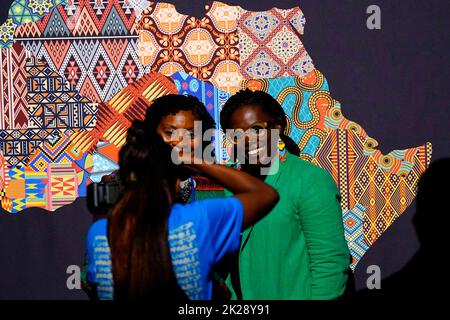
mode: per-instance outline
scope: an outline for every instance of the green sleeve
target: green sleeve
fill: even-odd
[[[326,171],[316,166],[312,172],[312,174],[302,179],[301,193],[297,198],[297,207],[299,211],[300,222],[304,232],[306,245],[309,256],[309,262],[311,273],[311,298],[317,300],[337,298],[343,294],[345,289],[349,270],[349,265],[350,261],[349,250],[345,238],[342,217],[342,211],[340,205],[340,195],[336,185],[330,174]]]

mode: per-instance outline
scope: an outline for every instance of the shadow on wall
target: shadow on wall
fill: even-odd
[[[448,287],[449,279],[447,274],[448,244],[447,236],[449,227],[450,209],[449,201],[450,197],[450,158],[434,161],[421,178],[419,182],[416,204],[416,213],[413,218],[413,223],[420,242],[420,248],[410,261],[399,271],[381,281],[381,289],[366,289],[357,293],[356,297],[362,299],[373,298],[392,299],[403,298],[401,299],[428,298],[439,299],[439,292]]]
[[[35,208],[31,210],[27,209],[18,214],[10,214],[0,208],[0,262],[1,266],[0,289],[0,299],[87,299],[86,294],[80,289],[69,290],[67,286],[67,279],[72,275],[66,273],[68,267],[72,265],[82,267],[85,249],[85,236],[92,219],[91,214],[87,211],[85,198],[78,198],[75,202],[50,213],[45,210]],[[54,239],[58,239],[58,243],[55,243]],[[71,285],[76,282],[70,281]]]

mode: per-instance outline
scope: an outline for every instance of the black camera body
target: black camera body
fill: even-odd
[[[116,171],[111,174],[103,177],[101,182],[97,183],[93,183],[87,186],[87,207],[90,212],[94,215],[104,215],[109,213],[118,199],[123,187],[122,186]]]

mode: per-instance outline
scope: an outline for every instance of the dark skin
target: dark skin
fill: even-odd
[[[157,133],[163,138],[164,142],[174,147],[179,144],[182,140],[182,136],[173,136],[174,131],[180,129],[189,131],[191,135],[191,150],[195,150],[195,147],[202,143],[201,138],[203,137],[194,137],[194,122],[199,120],[192,111],[186,111],[182,110],[174,114],[168,115],[162,118],[157,127]]]
[[[223,166],[219,165],[202,163],[203,164],[187,164],[185,166],[216,181],[234,193],[234,194],[242,203],[244,209],[243,230],[258,221],[268,213],[278,201],[278,193],[272,188],[261,181],[246,173]],[[161,135],[165,142],[169,144],[173,147],[177,146],[181,141],[181,137],[173,138],[172,133],[178,129],[184,129],[193,132],[194,128],[194,121],[198,120],[196,116],[190,111],[179,111],[178,113],[163,117],[157,128],[157,133]],[[197,144],[202,142],[200,138],[191,139],[191,148],[195,148]],[[183,154],[180,155],[185,162],[192,162],[192,157],[183,159]]]
[[[231,129],[237,130],[240,129],[245,131],[252,127],[256,123],[260,123],[270,121],[274,121],[274,125],[270,129],[277,129],[281,130],[282,128],[274,118],[263,111],[263,108],[257,105],[243,105],[235,110],[230,117],[230,123]],[[259,158],[257,164],[242,164],[242,170],[262,179],[266,178],[260,174],[261,167],[270,165],[271,164],[264,165],[260,163]],[[259,145],[249,146],[249,139],[245,138],[245,158],[247,163],[248,161],[250,151],[261,147],[271,149],[270,140],[271,134],[269,129],[267,133],[268,137],[268,144],[264,146]]]

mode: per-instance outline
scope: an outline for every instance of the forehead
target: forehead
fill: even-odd
[[[243,105],[236,109],[232,114],[230,120],[230,124],[233,129],[241,128],[245,130],[255,123],[268,121],[272,119],[272,117],[264,112],[262,108],[258,105]]]
[[[194,127],[194,121],[198,120],[197,118],[192,111],[188,110],[181,110],[174,114],[170,114],[163,117],[162,118],[159,124],[161,126],[168,126],[176,128],[190,128]]]

